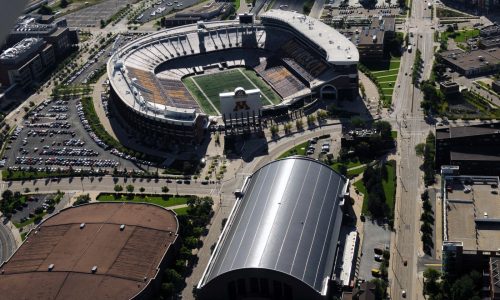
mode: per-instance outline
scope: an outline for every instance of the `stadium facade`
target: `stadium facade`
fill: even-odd
[[[200,143],[208,124],[208,117],[181,81],[184,77],[202,74],[209,71],[241,67],[252,69],[279,94],[283,101],[276,106],[282,109],[294,109],[303,105],[305,97],[351,99],[358,93],[357,65],[359,56],[356,46],[334,29],[319,21],[297,13],[271,9],[257,20],[247,17],[236,20],[212,22],[200,22],[157,32],[138,39],[116,51],[109,60],[107,70],[111,88],[112,98],[124,118],[145,134],[152,134],[168,142],[191,143]]]
[[[204,273],[197,287],[199,299],[288,299],[328,299],[334,281],[339,281],[333,273],[342,259],[338,257],[341,246],[339,242],[343,215],[344,197],[347,193],[348,181],[329,167],[315,160],[304,157],[293,157],[271,162],[261,168],[245,181],[241,196],[235,204]]]

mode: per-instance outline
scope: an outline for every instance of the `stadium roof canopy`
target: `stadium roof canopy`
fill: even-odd
[[[285,276],[291,276],[307,284],[316,295],[323,294],[327,287],[328,278],[331,278],[342,219],[343,196],[347,189],[346,179],[327,166],[315,160],[303,157],[293,157],[271,162],[254,173],[244,189],[244,196],[238,200],[198,287],[198,289],[217,281],[218,276],[237,270],[254,269],[263,269],[275,271]]]
[[[359,53],[355,45],[343,35],[332,27],[318,20],[296,12],[275,9],[271,9],[261,16],[263,18],[270,18],[280,20],[284,22],[309,39],[326,52],[326,60],[331,63],[339,65],[348,64],[354,64],[359,62]]]
[[[177,237],[178,223],[174,212],[155,205],[132,203],[93,203],[66,209],[44,221],[37,229],[32,231],[26,240],[7,262],[1,265],[0,286],[0,298],[5,299],[130,299],[142,293],[156,276],[168,250]]]

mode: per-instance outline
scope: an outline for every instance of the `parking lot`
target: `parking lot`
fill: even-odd
[[[63,100],[52,100],[48,99],[31,113],[29,118],[25,121],[23,126],[12,135],[6,154],[6,165],[11,170],[21,170],[28,171],[34,168],[38,171],[52,171],[73,169],[74,171],[93,169],[111,170],[115,168],[136,168],[130,161],[114,155],[93,141],[88,125],[82,124],[77,107],[79,99]]]
[[[188,7],[198,3],[200,1],[194,0],[184,0],[180,1],[174,0],[158,0],[156,1],[152,1],[150,7],[145,10],[136,18],[136,22],[141,23],[145,23],[149,21],[166,15],[173,11],[180,11]]]
[[[372,269],[379,269],[381,263],[375,259],[375,254],[374,249],[376,248],[384,250],[389,250],[390,242],[390,229],[386,226],[381,226],[375,222],[370,221],[368,218],[364,224],[364,230],[362,246],[362,255],[360,259],[361,260],[359,269],[358,278],[363,279],[368,281],[374,278],[372,274]]]
[[[117,12],[128,4],[132,4],[136,0],[108,0],[101,3],[87,7],[77,11],[64,16],[68,22],[68,26],[73,27],[94,27],[99,26],[100,20],[107,20]]]
[[[321,139],[315,138],[310,140],[305,154],[319,160],[323,160],[328,154],[333,155],[333,158],[338,156],[340,149],[340,136],[335,136],[335,135],[325,139]]]

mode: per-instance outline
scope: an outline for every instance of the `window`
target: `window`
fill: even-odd
[[[260,293],[259,292],[259,288],[258,279],[256,278],[250,278],[250,292],[254,294]]]
[[[284,295],[285,299],[290,300],[294,299],[293,298],[293,295],[291,286],[287,284],[284,284]]]
[[[260,278],[260,285],[261,295],[266,296],[270,295],[269,294],[269,289],[268,280],[264,278]]]
[[[281,298],[283,294],[282,293],[282,286],[281,282],[277,281],[273,281],[273,296],[276,300],[277,299]]]
[[[238,291],[238,295],[244,295],[242,296],[246,295],[247,291],[246,293],[246,287],[245,280],[243,279],[238,279],[237,281]]]
[[[230,281],[232,282],[229,282],[228,287],[228,294],[230,299],[235,299],[237,294],[236,290],[236,286],[234,281]]]

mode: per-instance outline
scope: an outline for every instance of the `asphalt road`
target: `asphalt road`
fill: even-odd
[[[2,222],[1,224],[0,222],[0,264],[7,260],[12,254],[15,251],[17,247],[15,240],[9,227]]]
[[[391,116],[399,132],[398,150],[400,157],[398,171],[398,184],[395,227],[396,233],[393,243],[390,267],[392,271],[391,282],[391,299],[403,299],[402,292],[406,291],[406,299],[422,299],[422,283],[417,274],[417,266],[418,260],[423,254],[420,240],[419,223],[419,217],[421,213],[420,195],[423,190],[422,173],[418,167],[422,164],[422,160],[415,155],[415,146],[424,141],[427,134],[431,128],[424,120],[424,116],[420,106],[423,94],[411,84],[411,66],[413,65],[416,51],[403,55],[398,82],[400,87],[394,95],[394,112]],[[412,1],[412,17],[406,22],[405,27],[409,32],[413,32],[414,36],[409,42],[415,45],[414,49],[420,49],[424,62],[423,78],[429,78],[433,57],[433,31],[430,27],[435,25],[430,17],[430,13],[424,1]],[[408,75],[404,75],[405,71]]]

